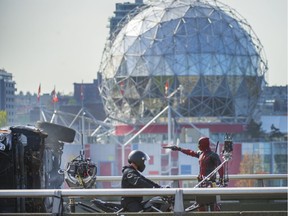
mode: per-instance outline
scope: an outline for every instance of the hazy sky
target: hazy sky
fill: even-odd
[[[36,93],[41,82],[42,93],[50,93],[56,86],[56,91],[67,94],[73,92],[73,83],[91,82],[96,78],[108,32],[108,19],[112,16],[115,9],[115,3],[127,2],[130,0],[0,0],[0,68],[12,73],[18,91]],[[246,19],[251,26],[263,45],[268,63],[269,70],[267,78],[269,85],[287,85],[287,0],[220,0],[230,6]]]

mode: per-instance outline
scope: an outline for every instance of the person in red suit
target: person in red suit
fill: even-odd
[[[176,146],[170,148],[174,151],[179,151],[187,155],[198,158],[199,160],[199,172],[198,179],[199,183],[201,181],[213,171],[221,164],[221,161],[219,155],[215,152],[211,150],[210,146],[210,142],[208,137],[201,137],[198,141],[198,145],[199,151],[195,151],[188,149],[183,148]],[[218,170],[219,178],[219,183],[223,185],[224,168],[222,167]],[[216,173],[210,177],[209,180],[212,183],[216,183]],[[204,209],[200,208],[200,211]],[[200,187],[202,186],[203,187],[201,184]]]

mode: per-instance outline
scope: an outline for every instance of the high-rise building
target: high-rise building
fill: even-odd
[[[135,3],[126,2],[122,3],[116,3],[116,9],[114,12],[115,16],[110,18],[110,38],[111,38],[113,34],[117,34],[118,33],[117,28],[118,24],[119,24],[123,21],[126,16],[126,15],[130,13],[132,16],[132,11],[144,5],[143,2],[143,0],[135,0]]]
[[[13,81],[12,73],[9,73],[4,70],[5,69],[0,69],[0,110],[5,111],[6,111],[7,115],[7,124],[12,124],[14,123],[15,109],[15,92],[16,90],[15,85],[15,81]]]

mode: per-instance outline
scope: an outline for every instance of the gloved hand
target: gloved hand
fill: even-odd
[[[181,151],[181,148],[177,146],[173,146],[172,145],[171,150],[176,151]]]

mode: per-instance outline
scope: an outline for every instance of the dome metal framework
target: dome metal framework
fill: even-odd
[[[152,2],[142,7],[132,16],[128,16],[113,38],[107,42],[102,58],[100,69],[102,76],[100,84],[100,91],[104,104],[105,110],[109,115],[119,119],[127,119],[142,120],[146,117],[151,118],[161,111],[168,103],[167,96],[181,85],[183,90],[169,101],[183,117],[227,117],[236,119],[240,117],[249,117],[253,113],[261,91],[261,87],[265,81],[265,74],[267,70],[267,65],[262,44],[250,26],[236,11],[218,1],[202,0],[168,0]]]

